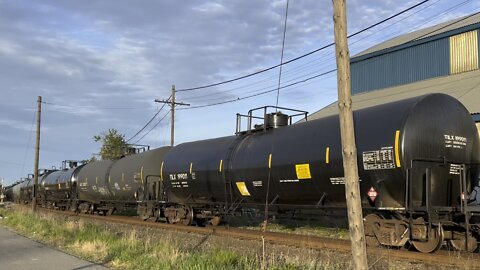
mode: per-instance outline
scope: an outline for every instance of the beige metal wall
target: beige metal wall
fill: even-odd
[[[478,38],[477,33],[479,32],[475,30],[449,37],[450,47],[450,74],[454,74],[474,70],[479,68],[478,57]]]
[[[478,130],[479,136],[480,138],[480,122],[478,123],[476,123],[477,128]]]

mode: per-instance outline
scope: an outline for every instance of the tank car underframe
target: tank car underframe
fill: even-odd
[[[170,224],[193,225],[191,224],[202,225],[209,224],[215,226],[219,225],[222,219],[225,215],[222,204],[182,204],[157,201],[143,201],[138,204],[137,213],[141,219],[146,220],[152,218],[154,218],[156,222],[163,219]]]
[[[378,210],[364,218],[365,232],[367,243],[374,246],[380,245],[402,247],[409,243],[419,251],[426,253],[434,252],[441,248],[445,240],[452,249],[472,252],[477,249],[477,243],[480,238],[480,206],[468,206],[466,196],[468,189],[468,182],[470,170],[470,166],[456,162],[449,162],[445,160],[413,160],[410,168],[406,172],[405,208],[389,211]],[[458,196],[459,206],[441,206],[433,205],[432,182],[432,176],[435,170],[446,164],[459,164],[458,176],[459,192]],[[413,181],[418,179],[413,179],[412,175],[417,161],[429,164],[425,167],[421,167],[424,171],[422,184],[415,187],[422,189],[422,205],[414,205],[413,198]]]
[[[89,201],[74,199],[76,200],[70,200],[68,209],[71,211],[86,214],[93,214],[98,213],[96,214],[107,216],[112,214],[116,211],[119,211],[129,209],[135,209],[136,205],[134,201],[130,202],[114,201],[115,200],[107,201]]]
[[[451,208],[451,211],[443,211],[446,209],[439,209],[431,211],[438,213],[437,217],[431,219],[430,221],[425,219],[427,212],[420,212],[404,213],[389,211],[381,211],[366,215],[364,219],[366,241],[369,246],[386,246],[403,247],[408,243],[420,252],[427,253],[434,252],[441,248],[445,240],[450,247],[456,250],[473,252],[477,247],[477,241],[480,235],[480,223],[475,221],[475,217],[480,215],[480,207],[477,207],[468,213],[469,218],[466,218],[470,222],[465,222],[465,216],[459,213],[457,209]]]

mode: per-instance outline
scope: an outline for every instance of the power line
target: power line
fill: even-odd
[[[328,55],[324,55],[320,57],[302,64],[290,70],[282,71],[282,78],[286,74],[287,77],[300,72],[301,71],[311,67],[312,65],[316,65],[327,62],[330,60],[334,59],[334,57]],[[376,32],[355,41],[350,44],[351,45],[356,44],[367,38],[372,36],[407,19],[416,14],[434,5],[441,0],[436,0],[436,1],[426,6],[419,10],[414,12],[395,22],[389,25],[382,28]],[[275,80],[278,76],[275,75],[250,83],[223,91],[220,93],[227,93],[235,91],[241,89],[247,89],[257,85],[262,84]],[[217,96],[219,93],[210,93],[195,97],[189,97],[188,100],[202,100],[203,102],[208,101],[223,99],[223,98],[204,99],[207,97],[212,96]],[[455,6],[444,11],[429,18],[430,20],[439,16],[444,13],[445,13],[465,3],[460,3]],[[268,86],[261,89],[264,89],[271,86]],[[252,92],[250,91],[245,93]]]
[[[161,107],[153,116],[138,132],[126,141],[128,143],[130,141],[144,130],[155,118],[161,111],[165,106],[166,104],[165,102]]]
[[[242,100],[244,98],[239,98],[241,99],[226,100],[228,101],[221,102],[217,102],[210,104],[203,105],[192,107],[193,108],[210,107],[208,106],[220,105],[226,103],[230,103],[236,101]],[[446,10],[438,14],[433,17],[431,17],[429,21],[438,16],[451,11],[463,5],[470,0],[467,0],[454,6],[449,8]],[[251,93],[256,92],[273,87],[273,85],[256,90],[247,92],[245,93]],[[290,81],[303,77],[316,72],[311,72],[302,76],[289,80]],[[421,11],[427,8],[440,1],[441,0],[437,0],[437,1],[430,5],[420,10]],[[400,20],[402,21],[407,18],[413,15],[418,13],[420,11],[418,11]],[[242,87],[238,87],[233,89],[225,91],[223,92],[229,92]],[[472,16],[476,14],[474,14],[469,16],[466,18],[461,19],[464,20]],[[209,99],[205,101],[209,101],[216,100],[214,99]],[[268,79],[266,80],[262,80],[265,81],[269,81],[272,79]],[[415,40],[415,37],[414,39],[413,39],[407,42],[409,42]],[[354,42],[355,43],[359,42],[361,39]],[[388,27],[390,26],[382,28],[382,30]],[[205,95],[202,97],[208,96],[210,95]],[[393,25],[399,22],[395,22]],[[264,92],[263,92],[259,94],[264,94]],[[276,77],[277,76],[273,76],[272,78]],[[252,97],[250,96],[249,96],[245,98]],[[216,99],[217,101],[219,98]],[[458,20],[457,23],[459,22]],[[330,59],[325,59],[328,60]],[[249,84],[252,85],[254,84]]]
[[[442,27],[429,32],[422,35],[418,37],[411,41],[415,41],[423,38],[441,30],[458,23],[463,21],[474,16],[479,14],[479,12],[476,12],[461,19],[448,24]],[[467,0],[458,5],[462,5],[465,4],[471,0]]]
[[[112,110],[127,110],[142,109],[144,108],[132,107],[102,107],[86,106],[68,105],[57,104],[48,102],[42,102],[43,104],[55,106],[60,107],[75,109],[74,108],[93,109]]]
[[[316,74],[321,71],[325,69],[323,68],[316,70],[305,74],[285,81],[283,81],[284,84],[304,78],[313,74]],[[242,94],[247,94],[254,93],[275,87],[278,87],[274,85],[269,85],[264,87],[250,91],[247,91]],[[218,98],[212,98],[202,101],[205,102],[224,99],[223,97],[222,97]]]
[[[279,97],[280,91],[281,78],[282,74],[283,61],[284,55],[284,51],[286,35],[287,24],[288,14],[289,4],[289,0],[287,0],[286,6],[285,19],[283,35],[282,47],[281,54],[281,59],[280,63],[278,80],[277,91],[276,102],[276,106],[278,106]]]
[[[177,109],[180,110],[186,110],[200,108],[215,106],[234,102],[254,97],[277,91],[277,90],[276,86],[274,89],[269,90],[247,96],[241,97],[239,97],[235,99],[209,104],[202,105],[183,108]],[[280,89],[284,89],[298,84],[303,83],[316,78],[335,72],[338,69],[333,69],[328,71],[296,82],[280,87]]]
[[[220,82],[201,86],[195,87],[176,90],[178,92],[190,91],[208,88],[236,81],[269,71],[278,67],[288,64],[306,57],[320,51],[330,47],[336,43],[331,43],[329,44],[292,59],[280,64],[275,65],[249,74],[237,77],[233,79],[227,80]],[[348,36],[347,38],[350,38],[369,30],[387,21],[392,19],[421,5],[431,0],[424,0],[387,18],[380,21],[374,24],[360,30]]]
[[[139,142],[146,136],[154,129],[159,125],[161,121],[165,119],[165,117],[171,112],[169,111],[152,127],[152,128],[139,139],[133,144],[137,144]]]

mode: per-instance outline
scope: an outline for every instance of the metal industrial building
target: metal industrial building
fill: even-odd
[[[480,90],[479,50],[480,28],[480,12],[397,37],[372,47],[356,55],[351,58],[351,80],[354,110],[410,97],[431,93],[446,93],[460,100],[472,114],[473,119],[477,121],[477,126],[480,130]],[[337,101],[311,115],[308,119],[314,119],[338,113]]]

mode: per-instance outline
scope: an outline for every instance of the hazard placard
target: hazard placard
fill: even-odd
[[[242,196],[250,196],[251,194],[249,192],[245,182],[236,182],[237,189],[238,189]]]
[[[371,201],[372,201],[373,203],[376,198],[378,194],[376,190],[375,191],[374,187],[371,187],[368,192],[367,194]]]
[[[304,179],[311,179],[311,176],[309,164],[308,163],[306,164],[297,164],[295,165],[296,171],[297,179],[301,180]]]

